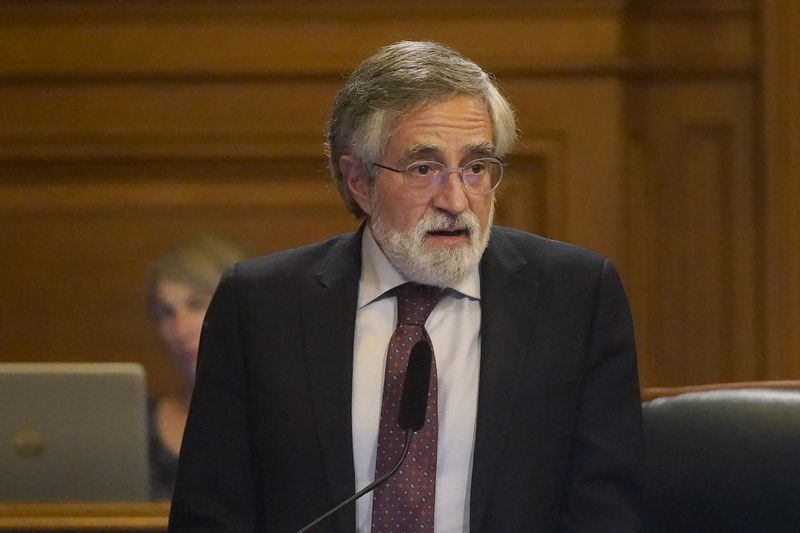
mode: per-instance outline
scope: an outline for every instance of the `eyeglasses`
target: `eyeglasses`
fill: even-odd
[[[402,174],[405,184],[414,195],[421,196],[431,195],[443,184],[447,182],[451,173],[456,171],[463,186],[468,192],[480,195],[488,195],[498,186],[502,178],[505,164],[501,159],[490,157],[473,159],[461,167],[446,167],[441,163],[433,161],[417,161],[412,163],[404,169],[397,169],[373,162],[376,167]]]

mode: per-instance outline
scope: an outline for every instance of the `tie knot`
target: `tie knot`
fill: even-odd
[[[409,282],[395,288],[398,306],[398,325],[402,324],[423,326],[435,306],[443,294],[443,289],[436,287]]]

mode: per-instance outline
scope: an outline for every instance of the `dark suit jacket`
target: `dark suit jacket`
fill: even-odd
[[[507,228],[495,227],[480,266],[482,323],[479,395],[470,505],[471,532],[626,532],[637,531],[641,418],[633,331],[626,296],[613,265],[591,252]],[[292,532],[355,492],[351,423],[352,354],[361,254],[361,233],[357,232],[309,246],[239,263],[224,276],[209,308],[201,343],[196,385],[184,439],[170,521],[170,531]],[[318,527],[317,531],[354,532],[355,514],[352,504]]]

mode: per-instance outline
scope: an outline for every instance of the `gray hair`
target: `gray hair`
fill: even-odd
[[[397,122],[422,104],[455,95],[471,95],[482,99],[486,104],[492,123],[496,156],[501,157],[510,152],[516,139],[515,116],[508,102],[499,91],[492,77],[473,62],[452,49],[441,44],[432,42],[402,41],[381,48],[354,71],[336,97],[328,124],[327,149],[331,174],[348,209],[359,219],[367,216],[350,195],[339,166],[340,157],[347,154],[359,159],[371,183],[374,178],[371,165],[380,161],[391,133]]]

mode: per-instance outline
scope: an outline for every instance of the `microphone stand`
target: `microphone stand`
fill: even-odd
[[[359,498],[365,494],[371,491],[390,477],[397,472],[404,461],[409,451],[411,442],[415,431],[411,428],[406,429],[405,442],[401,456],[396,465],[388,472],[377,478],[371,483],[324,514],[298,531],[296,533],[304,533],[330,516],[346,505]]]

